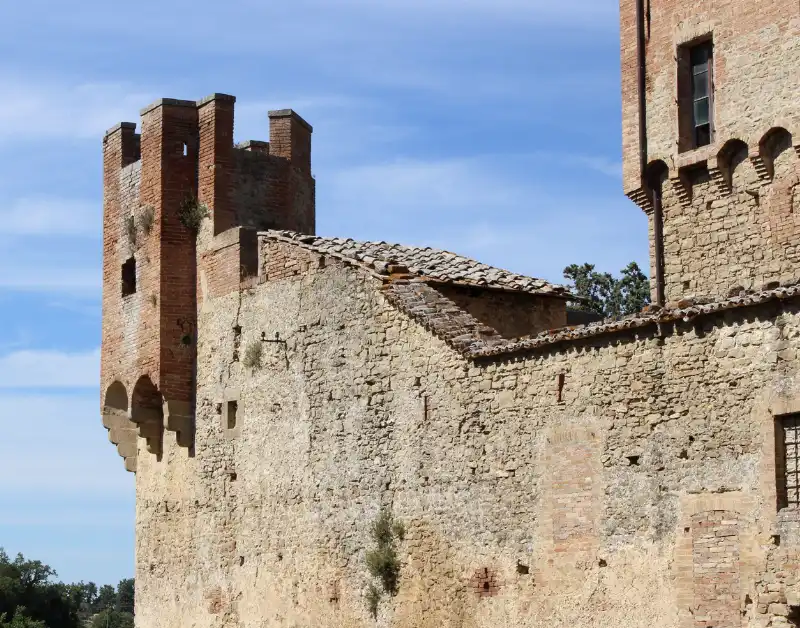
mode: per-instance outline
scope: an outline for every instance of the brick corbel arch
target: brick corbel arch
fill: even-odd
[[[128,394],[124,385],[119,381],[115,381],[110,384],[105,393],[102,411],[102,423],[108,431],[109,441],[116,445],[119,454],[124,460],[126,471],[136,472],[137,448],[137,426],[130,419]]]

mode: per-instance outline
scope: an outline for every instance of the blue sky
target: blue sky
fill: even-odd
[[[515,271],[560,282],[565,265],[587,261],[614,273],[634,259],[647,269],[646,217],[621,194],[617,1],[609,0],[229,0],[225,2],[144,0],[129,6],[97,0],[29,0],[0,4],[0,518],[0,546],[49,562],[63,579],[114,583],[133,574],[134,485],[100,423],[98,383],[99,376],[101,225],[101,138],[105,129],[120,121],[138,121],[138,109],[159,97],[198,99],[214,91],[237,95],[236,140],[268,139],[268,109],[292,107],[314,125],[313,153],[319,233],[443,247]]]

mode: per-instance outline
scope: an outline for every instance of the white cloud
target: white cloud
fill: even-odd
[[[3,235],[40,235],[61,237],[70,236],[86,236],[99,237],[102,232],[102,206],[100,202],[93,202],[44,196],[17,199],[0,207],[0,222],[3,226]]]
[[[0,268],[0,289],[24,292],[79,293],[88,296],[99,296],[102,277],[99,269],[84,267],[66,267],[53,264],[29,266],[22,262],[17,265],[12,262],[3,262]]]
[[[583,168],[618,179],[619,164],[602,157],[538,152],[527,154],[480,155],[475,157],[459,157],[428,160],[410,159],[344,168],[327,173],[319,185],[326,200],[341,211],[364,211],[386,213],[396,212],[404,215],[457,216],[461,222],[472,212],[480,214],[516,211],[522,214],[541,213],[551,207],[579,201],[575,191],[557,189],[552,182],[556,176],[571,178]],[[624,200],[620,192],[617,200]]]
[[[137,121],[140,109],[154,99],[153,95],[123,83],[87,82],[74,84],[49,79],[21,79],[14,76],[0,75],[0,91],[5,97],[0,101],[0,143],[15,140],[26,140],[92,139],[99,142],[104,131],[121,121]]]
[[[15,479],[0,486],[0,498],[5,504],[10,500],[20,507],[13,510],[19,517],[31,517],[44,515],[43,500],[46,495],[58,510],[69,510],[72,500],[64,498],[64,494],[78,492],[87,500],[102,503],[117,491],[132,490],[132,475],[126,472],[114,445],[108,441],[107,432],[101,423],[99,395],[93,392],[78,394],[26,394],[0,392],[0,423],[3,433],[0,443],[0,477]],[[58,519],[58,511],[50,512],[51,519]]]
[[[499,174],[489,158],[449,158],[438,160],[400,160],[388,163],[353,167],[328,174],[329,180],[321,182],[335,207],[351,211],[365,211],[383,214],[394,212],[410,215],[426,214],[434,210],[438,212],[459,212],[480,207],[495,209],[519,205],[530,195],[527,186],[510,182]]]
[[[17,351],[0,356],[0,388],[62,388],[97,387],[99,380],[99,367],[100,349],[89,352],[79,353],[68,353],[57,351],[35,350],[25,350]]]

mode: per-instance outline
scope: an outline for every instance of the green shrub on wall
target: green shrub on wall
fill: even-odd
[[[191,194],[183,200],[179,209],[179,219],[183,226],[191,231],[195,232],[199,231],[202,221],[209,216],[209,212],[208,208],[205,204],[200,202]]]
[[[405,529],[402,523],[394,519],[390,510],[382,509],[372,526],[371,535],[376,547],[366,553],[365,560],[369,574],[381,584],[380,590],[374,583],[370,583],[367,595],[367,604],[369,612],[373,617],[377,617],[378,606],[384,592],[392,597],[397,594],[399,587],[400,563],[397,551],[397,543],[405,539]]]

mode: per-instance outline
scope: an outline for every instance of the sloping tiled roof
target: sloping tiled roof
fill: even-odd
[[[468,359],[501,358],[546,349],[555,345],[608,335],[629,333],[639,329],[723,314],[728,311],[800,299],[800,279],[792,279],[782,283],[769,282],[756,292],[739,291],[721,300],[689,298],[661,307],[651,305],[641,312],[627,317],[545,331],[535,336],[516,339],[504,339],[429,285],[432,279],[444,282],[567,297],[571,296],[565,287],[552,285],[542,280],[519,276],[448,252],[433,249],[310,236],[284,231],[270,231],[261,233],[271,239],[295,243],[299,246],[346,260],[367,270],[384,281],[383,290],[388,300]]]
[[[567,298],[571,296],[566,287],[550,283],[544,280],[517,274],[478,262],[469,258],[439,249],[407,246],[382,242],[367,242],[341,238],[330,238],[305,235],[290,231],[270,230],[262,234],[273,239],[292,242],[317,252],[351,260],[369,268],[382,276],[391,272],[390,266],[403,267],[410,274],[420,276],[430,280],[462,285],[523,292],[533,294]]]
[[[706,316],[711,316],[737,309],[757,306],[772,302],[782,302],[800,298],[800,281],[792,280],[783,284],[756,292],[742,292],[722,300],[711,302],[689,299],[670,304],[665,307],[649,306],[642,312],[617,320],[609,320],[578,326],[561,328],[544,332],[534,337],[480,346],[472,346],[468,357],[475,358],[504,355],[531,351],[564,342],[575,341],[610,334],[629,332],[636,329],[682,321],[687,322]]]

